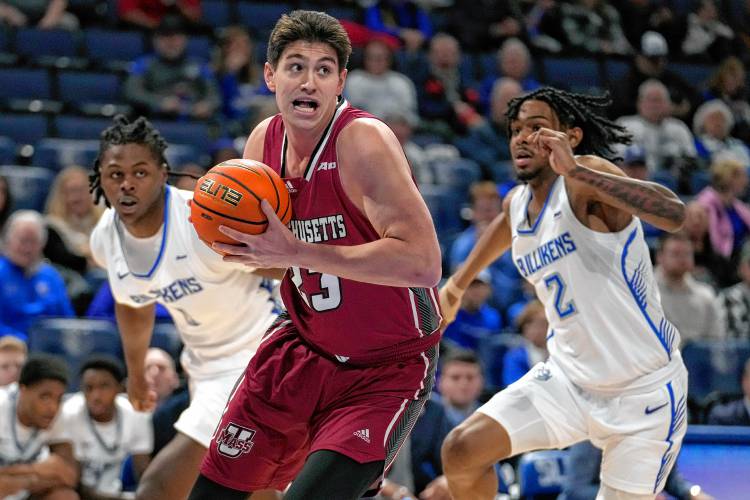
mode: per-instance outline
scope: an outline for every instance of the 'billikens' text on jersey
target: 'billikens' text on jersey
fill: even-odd
[[[575,242],[569,232],[566,232],[544,243],[530,252],[517,259],[516,262],[518,268],[525,278],[532,274],[573,252],[577,249]]]
[[[165,303],[170,303],[175,302],[185,297],[202,291],[203,287],[199,281],[194,276],[189,278],[181,279],[176,280],[167,286],[161,288],[149,290],[147,294],[131,295],[131,299],[137,303],[147,303],[156,300],[161,300]]]
[[[289,226],[294,235],[300,240],[311,243],[316,243],[338,239],[346,237],[347,233],[343,215],[338,214],[334,215],[309,219],[300,220],[294,219],[290,221]]]

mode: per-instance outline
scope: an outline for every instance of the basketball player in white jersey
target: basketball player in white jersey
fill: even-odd
[[[608,97],[590,97],[546,87],[510,101],[508,112],[510,147],[517,176],[524,184],[511,191],[503,202],[503,212],[492,222],[468,258],[440,291],[444,317],[453,321],[464,290],[481,270],[510,248],[519,272],[533,285],[549,320],[547,339],[549,362],[536,364],[524,377],[499,393],[447,436],[442,450],[444,468],[454,500],[493,499],[498,487],[492,465],[503,458],[538,449],[561,448],[588,439],[603,450],[602,483],[597,499],[653,499],[661,490],[680,448],[686,428],[687,375],[678,349],[679,333],[664,317],[640,220],[668,231],[678,231],[684,220],[684,206],[674,193],[656,184],[630,178],[604,157],[611,156],[610,144],[630,142],[625,130],[595,113],[594,109],[609,105]]]
[[[68,380],[67,368],[61,359],[43,355],[34,355],[28,359],[21,370],[18,388],[0,391],[0,496],[6,500],[24,499],[31,495],[36,499],[61,500],[78,499],[75,487],[78,481],[78,470],[73,454],[71,439],[65,422],[60,412],[61,402]]]
[[[131,455],[136,473],[140,477],[148,464],[153,445],[153,437],[150,414],[135,411],[128,399],[122,393],[122,383],[125,377],[124,371],[117,360],[105,357],[93,356],[84,362],[80,369],[81,381],[81,392],[74,394],[64,402],[62,412],[73,443],[74,455],[80,466],[80,490],[85,498],[92,500],[107,500],[121,498],[122,485],[120,477],[123,461]]]
[[[177,435],[152,461],[140,482],[137,498],[158,500],[186,498],[198,474],[199,466],[232,388],[256,349],[262,335],[275,319],[275,305],[268,290],[261,286],[263,278],[244,265],[223,262],[221,256],[200,241],[190,223],[188,201],[193,194],[167,185],[168,168],[164,154],[167,144],[157,130],[142,116],[130,124],[125,117],[117,116],[114,124],[102,133],[99,154],[90,180],[97,202],[102,195],[110,207],[102,216],[91,236],[92,256],[106,270],[116,303],[116,316],[123,343],[128,371],[127,394],[136,411],[148,411],[154,409],[156,394],[148,388],[143,364],[153,330],[155,303],[160,303],[169,310],[184,344],[181,362],[189,377],[191,403],[175,424]]]

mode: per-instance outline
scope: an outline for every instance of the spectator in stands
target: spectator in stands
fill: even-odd
[[[190,191],[193,191],[197,183],[198,179],[206,173],[206,169],[197,163],[190,162],[179,166],[174,170],[182,175],[173,180],[173,185],[179,189]],[[227,159],[226,160],[234,159],[242,156],[236,153]],[[225,160],[214,163],[217,164]]]
[[[571,2],[564,2],[560,4],[561,23],[565,36],[564,45],[575,52],[582,52],[592,54],[619,55],[631,54],[633,50],[623,32],[618,11],[605,0],[575,0]]]
[[[71,13],[66,11],[68,4],[68,0],[1,0],[0,5],[0,23],[15,27],[35,26],[40,29],[57,29],[55,28],[74,30],[78,28],[79,23],[77,18]]]
[[[238,135],[248,130],[247,126],[252,115],[256,113],[258,107],[268,100],[272,94],[266,85],[263,75],[263,65],[256,60],[256,52],[255,43],[245,28],[238,26],[230,26],[222,30],[220,35],[214,68],[222,97],[222,110],[225,118],[231,122],[239,126]]]
[[[502,208],[502,201],[497,186],[492,182],[484,181],[470,186],[471,210],[471,225],[462,232],[453,243],[450,250],[449,267],[455,270],[468,256],[471,250],[489,224],[499,213]],[[512,257],[509,252],[491,264],[488,269],[492,278],[492,284],[494,295],[491,302],[503,311],[511,304],[523,298],[522,280],[515,266]]]
[[[678,329],[683,344],[695,340],[720,339],[725,337],[725,326],[720,322],[721,317],[715,292],[709,285],[696,281],[692,275],[694,264],[692,243],[685,233],[665,233],[660,240],[656,258],[657,266],[654,272],[661,296],[661,301],[666,318]]]
[[[140,29],[151,30],[157,28],[164,18],[169,15],[179,15],[191,23],[198,23],[201,17],[201,11],[200,0],[117,0],[117,12],[120,20],[127,24]]]
[[[727,329],[727,336],[733,338],[741,338],[750,339],[750,241],[746,241],[742,248],[740,255],[738,273],[741,279],[740,282],[730,287],[721,290],[719,297],[721,306],[722,316]]]
[[[20,210],[11,215],[5,228],[3,251],[0,257],[0,322],[0,335],[14,335],[25,341],[31,325],[36,319],[46,316],[73,316],[73,310],[69,299],[66,294],[64,283],[59,273],[50,265],[42,261],[42,252],[46,239],[46,228],[42,216],[37,212],[29,210]]]
[[[613,104],[610,111],[613,118],[635,114],[637,109],[635,105],[640,93],[640,87],[646,80],[655,79],[661,82],[667,87],[670,100],[673,104],[669,114],[682,119],[687,118],[698,101],[699,97],[696,89],[678,74],[667,68],[669,52],[667,42],[663,35],[654,31],[646,31],[641,38],[639,52],[634,55],[629,71],[620,79],[612,84],[613,96]]]
[[[0,233],[2,233],[6,222],[12,211],[13,200],[10,191],[7,179],[4,176],[0,175]]]
[[[393,70],[393,54],[391,49],[383,40],[375,39],[367,43],[364,49],[363,58],[363,69],[352,70],[347,77],[346,93],[351,104],[369,112],[381,119],[393,112],[400,112],[408,114],[411,121],[415,123],[418,119],[416,89],[414,83],[403,74]]]
[[[538,363],[546,360],[548,356],[546,343],[548,332],[548,324],[543,305],[537,300],[533,300],[526,305],[515,321],[518,330],[524,338],[524,344],[509,350],[505,353],[503,361],[503,371],[502,378],[504,387],[506,387],[519,379]]]
[[[692,242],[695,268],[692,274],[699,281],[710,284],[715,287],[724,287],[728,286],[736,281],[736,272],[732,267],[729,259],[722,257],[715,253],[711,244],[708,230],[709,224],[708,208],[694,200],[686,204],[686,216],[682,230]]]
[[[492,295],[492,285],[490,272],[484,269],[468,287],[462,299],[461,307],[458,312],[455,321],[448,326],[444,333],[444,338],[452,341],[463,348],[475,350],[479,347],[478,343],[482,339],[499,333],[502,327],[502,319],[500,313],[494,308],[486,303]]]
[[[690,173],[689,167],[697,158],[693,135],[683,121],[671,116],[672,104],[667,87],[657,79],[648,79],[639,86],[637,104],[638,114],[619,118],[618,123],[626,127],[633,137],[633,143],[644,147],[649,171],[670,170],[676,177],[684,172]]]
[[[147,351],[144,367],[149,388],[155,391],[157,395],[157,407],[152,418],[154,441],[153,458],[165,446],[169,443],[176,434],[174,426],[180,415],[189,405],[189,392],[185,384],[181,384],[174,360],[166,351],[154,347]]]
[[[407,52],[415,52],[422,48],[425,42],[430,39],[433,34],[432,22],[428,13],[418,1],[406,0],[359,0],[360,5],[364,7],[364,23],[367,28],[376,34],[390,37],[401,42]]]
[[[734,53],[735,37],[733,29],[721,20],[714,0],[700,0],[695,3],[693,8],[687,17],[686,32],[681,45],[683,55],[692,60],[709,63],[719,60],[729,54]]]
[[[70,396],[63,405],[62,412],[73,441],[74,455],[81,467],[79,490],[84,498],[99,499],[119,498],[123,488],[120,475],[126,457],[131,456],[136,475],[140,476],[148,464],[153,446],[153,437],[151,433],[151,419],[149,414],[135,411],[123,392],[124,369],[116,359],[94,355],[87,359],[80,368],[81,391]]]
[[[144,56],[136,60],[124,85],[124,95],[129,102],[144,112],[168,115],[174,117],[204,119],[210,118],[220,106],[220,96],[211,68],[204,62],[189,58],[186,53],[187,43],[186,26],[179,16],[169,15],[162,20],[153,37],[155,54]]]
[[[512,37],[525,37],[523,19],[518,0],[454,0],[449,22],[448,29],[459,41],[462,47],[469,52],[476,52],[486,50],[493,50]]]
[[[564,490],[557,500],[595,500],[600,487],[600,472],[602,457],[602,452],[589,441],[585,441],[572,446],[568,450],[568,465],[564,479]],[[712,496],[702,491],[701,487],[686,480],[675,465],[668,476],[665,484],[664,491],[678,500],[713,500]]]
[[[750,105],[747,100],[746,73],[745,66],[737,57],[729,57],[723,60],[709,80],[704,95],[704,100],[720,99],[729,106],[734,118],[734,127],[731,134],[747,143],[750,142]]]
[[[47,226],[47,241],[43,253],[52,263],[84,275],[88,269],[90,256],[89,241],[90,234],[103,211],[101,207],[94,204],[88,188],[88,172],[80,166],[68,166],[57,175],[49,193],[46,204],[45,219]]]
[[[476,354],[472,351],[460,349],[449,351],[441,360],[441,370],[438,382],[438,388],[440,395],[440,399],[445,409],[452,428],[467,418],[479,405],[479,398],[483,389],[484,379],[481,364]]]
[[[0,447],[0,485],[13,483],[3,494],[19,494],[18,498],[26,498],[29,493],[35,498],[78,499],[75,489],[78,482],[78,471],[74,456],[68,427],[59,411],[68,380],[67,369],[64,360],[44,355],[36,355],[29,358],[21,370],[18,389],[13,391],[0,391],[0,435],[6,438],[14,436],[16,443]]]
[[[462,155],[479,163],[485,171],[489,172],[491,177],[497,166],[498,162],[507,162],[511,160],[506,112],[510,100],[523,94],[524,90],[518,80],[507,77],[501,77],[495,81],[491,91],[489,115],[487,119],[483,118],[470,126],[465,136],[456,139],[455,143]]]
[[[104,281],[100,286],[91,301],[83,317],[91,318],[104,319],[115,322],[115,301],[108,281]],[[155,315],[156,321],[164,321],[171,322],[171,316],[164,306],[157,304]]]
[[[747,191],[748,183],[748,174],[746,170],[746,166],[732,159],[719,159],[711,165],[711,185],[703,189],[696,198],[698,202],[707,208],[709,219],[708,233],[713,251],[718,255],[727,259],[733,264],[737,264],[739,252],[750,231],[750,207],[739,198]],[[731,265],[734,270],[737,265]]]
[[[750,358],[745,363],[741,382],[743,395],[742,399],[724,404],[717,405],[712,408],[710,412],[706,423],[710,425],[733,425],[750,426]]]
[[[461,61],[461,51],[458,41],[452,36],[445,33],[438,33],[431,39],[428,57],[430,69],[415,78],[417,90],[419,114],[432,128],[449,136],[464,132],[467,126],[481,119],[477,110],[479,103],[479,94],[464,77],[460,67]]]
[[[0,338],[0,389],[15,389],[20,375],[21,369],[27,358],[27,347],[25,343],[16,337],[8,335]]]
[[[612,4],[616,7],[620,15],[622,27],[625,35],[632,47],[638,47],[642,36],[645,32],[651,30],[665,34],[667,38],[671,38],[671,33],[680,31],[678,18],[671,9],[669,3],[646,0],[613,0]],[[676,38],[674,42],[670,39],[670,45],[674,43],[676,50],[681,40]]]
[[[394,133],[402,147],[410,165],[414,177],[419,185],[436,184],[435,176],[430,165],[428,156],[424,148],[412,141],[413,133],[417,123],[415,117],[411,115],[408,111],[398,110],[393,110],[384,116],[383,120],[391,129]]]
[[[709,165],[716,160],[724,158],[733,158],[746,166],[750,167],[750,151],[745,143],[729,134],[734,126],[734,118],[729,107],[721,99],[713,99],[702,104],[696,111],[693,121],[693,132],[695,136],[696,148],[698,154],[705,163]]]
[[[535,90],[541,86],[532,73],[533,63],[530,52],[524,43],[517,37],[506,39],[496,53],[496,70],[483,78],[480,87],[480,101],[483,108],[490,110],[491,94],[497,82],[502,78],[509,78],[517,81],[524,91],[530,91]]]
[[[152,347],[147,352],[144,365],[146,373],[146,379],[150,390],[155,390],[157,397],[157,406],[166,400],[179,387],[179,378],[176,370],[175,363],[171,356],[163,349]]]

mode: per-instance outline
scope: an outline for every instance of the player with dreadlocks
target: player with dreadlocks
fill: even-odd
[[[131,122],[119,115],[101,135],[100,148],[90,180],[91,189],[97,199],[103,197],[109,209],[103,214],[90,239],[94,259],[105,268],[116,303],[115,310],[128,370],[128,397],[137,411],[154,410],[156,395],[146,382],[144,363],[154,324],[155,304],[160,303],[170,312],[184,345],[181,361],[189,378],[191,403],[175,423],[176,437],[155,456],[141,479],[137,495],[140,499],[185,499],[198,475],[200,464],[232,388],[254,353],[263,334],[276,318],[274,301],[262,278],[246,266],[223,261],[221,256],[200,241],[189,221],[188,201],[193,194],[167,185],[168,165],[164,154],[167,144],[159,132],[143,116]]]
[[[668,231],[677,231],[684,221],[684,206],[674,193],[657,184],[629,178],[608,160],[613,144],[630,142],[623,128],[596,113],[609,104],[609,98],[574,94],[551,88],[543,88],[510,101],[508,115],[510,146],[515,172],[523,184],[513,189],[503,201],[503,212],[488,226],[468,258],[441,290],[440,299],[445,321],[453,321],[464,291],[478,273],[510,248],[519,273],[533,285],[548,317],[548,360],[533,367],[525,376],[499,393],[447,436],[442,449],[443,465],[454,500],[493,499],[498,488],[493,467],[497,461],[532,450],[562,448],[587,439],[603,450],[602,482],[597,499],[652,499],[660,491],[678,453],[686,428],[685,415],[687,376],[678,348],[680,335],[664,316],[640,220]]]

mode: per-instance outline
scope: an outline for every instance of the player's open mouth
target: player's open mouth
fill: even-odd
[[[119,205],[121,209],[121,212],[128,213],[132,213],[135,209],[137,204],[137,200],[133,198],[129,197],[124,197],[119,200]]]
[[[295,99],[293,102],[294,109],[301,112],[308,113],[312,113],[318,108],[318,104],[316,101],[304,99]]]
[[[524,167],[528,165],[530,161],[533,156],[533,154],[525,150],[521,150],[516,153],[514,157],[515,164],[520,167]]]

